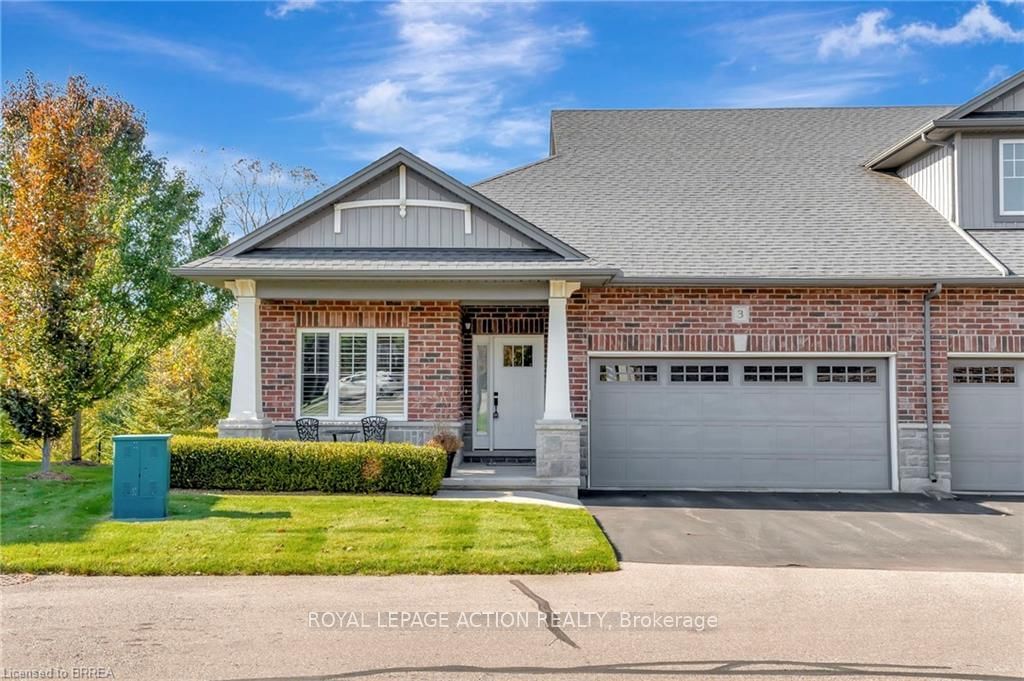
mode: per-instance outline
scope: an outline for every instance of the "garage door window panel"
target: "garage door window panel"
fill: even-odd
[[[670,381],[675,383],[679,382],[690,383],[696,382],[703,383],[728,383],[730,379],[729,365],[695,365],[673,365],[670,369]]]
[[[658,365],[600,365],[599,372],[599,381],[606,382],[658,383]]]
[[[958,366],[953,368],[953,382],[959,384],[985,384],[990,385],[995,384],[1012,385],[1016,384],[1016,371],[1014,366],[1002,365],[972,365],[970,366]]]
[[[804,383],[803,366],[797,365],[744,365],[744,383]]]
[[[878,383],[878,372],[876,367],[870,366],[835,365],[819,365],[816,369],[817,383],[858,383]]]

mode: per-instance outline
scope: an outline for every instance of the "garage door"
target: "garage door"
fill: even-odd
[[[950,390],[951,460],[952,486],[956,491],[1024,491],[1024,361],[992,360],[953,360],[951,364]]]
[[[687,488],[734,489],[740,488],[890,490],[890,468],[886,365],[885,360],[820,359],[809,361],[632,358],[628,359],[595,359],[591,361],[590,487],[656,489]]]

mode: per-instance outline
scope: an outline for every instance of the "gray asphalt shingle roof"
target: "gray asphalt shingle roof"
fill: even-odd
[[[997,257],[1016,275],[1024,275],[1024,229],[1005,229],[1003,230],[980,230],[970,231],[971,235]]]
[[[950,106],[816,109],[555,111],[552,116],[555,156],[479,183],[474,189],[598,261],[620,267],[626,277],[844,279],[996,277],[1000,274],[903,180],[863,168],[863,162],[925,123],[949,111]]]

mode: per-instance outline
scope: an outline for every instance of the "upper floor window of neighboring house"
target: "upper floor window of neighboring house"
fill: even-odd
[[[999,197],[1000,215],[1024,215],[1024,139],[1000,140],[1000,176]]]

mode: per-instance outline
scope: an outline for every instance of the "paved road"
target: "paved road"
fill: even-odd
[[[10,677],[14,671],[85,668],[109,669],[117,679],[315,679],[356,678],[479,679],[486,678],[603,679],[656,677],[790,679],[796,678],[1003,679],[1024,676],[1024,574],[740,568],[626,564],[621,572],[595,575],[522,577],[486,576],[429,577],[103,578],[41,577],[30,583],[2,588],[2,666]],[[609,630],[577,626],[512,628],[455,628],[456,614],[445,628],[426,630],[383,628],[374,624],[377,611],[514,612],[533,618],[545,606],[560,612],[656,612],[717,616],[717,628],[706,618],[704,630]],[[333,620],[322,612],[366,612],[370,628],[309,627],[311,610],[322,625]]]
[[[955,501],[939,501],[920,495],[721,493],[650,493],[591,493],[582,500],[599,521],[624,561],[703,565],[763,566],[800,566],[826,568],[1024,572],[1024,497],[965,497]]]

